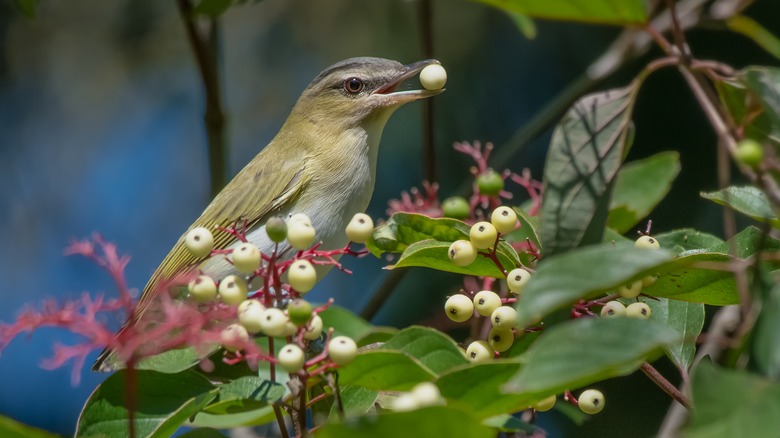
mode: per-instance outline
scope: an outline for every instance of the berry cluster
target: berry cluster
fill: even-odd
[[[650,318],[652,311],[650,307],[644,302],[637,301],[626,306],[620,301],[614,300],[605,303],[601,310],[600,315],[603,317],[620,317],[625,316],[634,318],[645,319]],[[624,299],[635,299],[640,295],[643,288],[653,285],[658,277],[654,275],[650,275],[618,288],[617,293]],[[660,248],[659,242],[654,238],[648,235],[643,235],[635,241],[635,247],[654,250]]]

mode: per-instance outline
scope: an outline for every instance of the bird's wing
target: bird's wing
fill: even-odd
[[[304,152],[288,148],[281,159],[264,159],[262,152],[253,160],[219,193],[202,214],[179,239],[148,281],[132,315],[128,319],[120,331],[124,331],[127,327],[136,323],[147,309],[157,293],[165,293],[158,290],[166,281],[197,267],[209,256],[198,258],[189,253],[184,243],[187,232],[195,227],[204,226],[214,234],[214,249],[225,249],[237,240],[233,235],[218,230],[218,226],[227,228],[235,225],[240,231],[245,221],[247,231],[264,222],[274,212],[294,201],[300,194],[309,182],[304,171]],[[92,370],[105,370],[103,364],[111,353],[111,349],[105,349],[98,358]],[[221,202],[229,198],[231,202]]]

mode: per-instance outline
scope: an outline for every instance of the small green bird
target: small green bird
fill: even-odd
[[[201,226],[213,231],[218,227],[230,227],[240,220],[247,223],[247,239],[265,253],[272,252],[273,244],[265,232],[265,222],[272,216],[281,215],[287,217],[301,212],[310,217],[322,250],[341,248],[346,244],[345,227],[356,213],[365,212],[375,185],[378,147],[385,124],[394,111],[405,103],[439,94],[442,90],[417,90],[397,91],[403,82],[417,74],[428,65],[439,64],[438,60],[426,60],[404,65],[396,61],[370,57],[345,59],[325,69],[304,90],[281,129],[271,142],[225,186],[188,230]],[[163,281],[179,273],[196,267],[216,280],[237,272],[223,256],[196,257],[184,247],[185,232],[150,278],[137,305],[136,311],[125,324],[125,328],[137,322],[152,301],[153,295]],[[92,367],[97,371],[110,371],[119,367],[110,349],[105,349]],[[226,249],[238,245],[235,236],[216,231],[214,249]]]

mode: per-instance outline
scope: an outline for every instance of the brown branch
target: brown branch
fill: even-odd
[[[434,99],[425,99],[423,103],[423,121],[422,125],[423,133],[423,165],[424,179],[432,183],[437,181],[436,160],[435,142],[433,125],[434,105]],[[428,59],[433,58],[433,35],[432,31],[433,15],[432,4],[431,0],[420,0],[418,3],[418,8],[423,58]]]
[[[656,370],[653,366],[646,362],[641,365],[640,370],[652,381],[668,395],[685,407],[689,409],[691,408],[691,403],[689,399]]]
[[[205,92],[206,102],[204,117],[208,143],[210,174],[211,178],[210,191],[212,199],[222,188],[226,182],[226,172],[227,150],[225,142],[225,116],[222,108],[218,69],[218,23],[215,18],[210,19],[206,35],[202,34],[196,25],[192,4],[189,0],[177,0],[180,13],[198,68]]]

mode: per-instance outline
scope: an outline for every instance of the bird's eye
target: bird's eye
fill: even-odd
[[[365,85],[363,81],[358,78],[353,77],[345,80],[344,84],[344,88],[348,93],[353,94],[358,94],[363,90]]]

